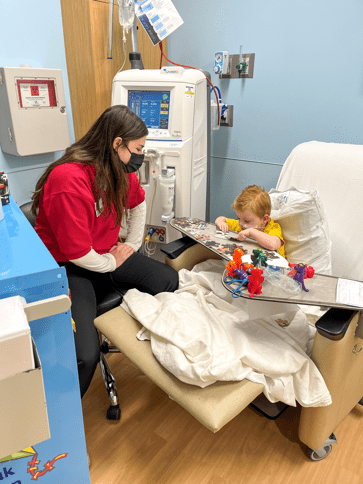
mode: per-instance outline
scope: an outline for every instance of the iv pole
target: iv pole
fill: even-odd
[[[136,14],[134,20],[131,30],[130,34],[131,38],[131,51],[129,54],[129,58],[131,65],[131,69],[140,69],[140,70],[144,69],[143,63],[142,61],[141,54],[138,50],[137,26],[136,19]]]
[[[137,26],[136,19],[136,15],[135,15],[132,27],[130,32],[131,44],[131,51],[129,54],[129,58],[131,66],[131,69],[137,69],[141,70],[144,69],[141,54],[138,50]],[[109,0],[108,33],[107,59],[112,59],[113,28],[113,18],[114,0]],[[135,9],[135,3],[134,6]]]

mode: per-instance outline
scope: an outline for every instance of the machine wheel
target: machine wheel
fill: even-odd
[[[332,444],[337,443],[337,441],[336,437],[334,433],[332,433],[325,443],[319,449],[315,450],[308,447],[307,450],[307,454],[310,459],[314,461],[320,461],[324,459],[331,453],[332,449]]]
[[[107,419],[110,420],[120,420],[121,416],[121,411],[119,405],[111,405],[107,411]]]

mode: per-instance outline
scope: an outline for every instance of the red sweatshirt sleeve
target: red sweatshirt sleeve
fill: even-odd
[[[132,209],[141,204],[145,199],[145,192],[140,183],[135,173],[132,173],[128,175],[129,179],[129,195],[128,200],[129,206],[127,208]]]

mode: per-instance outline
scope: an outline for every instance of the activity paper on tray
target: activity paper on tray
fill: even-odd
[[[363,307],[363,284],[362,282],[345,279],[339,279],[338,281],[336,293],[336,302],[351,306],[359,307]]]

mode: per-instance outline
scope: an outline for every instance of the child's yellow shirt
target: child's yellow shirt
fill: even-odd
[[[283,242],[277,252],[286,259],[284,246],[284,242],[280,225],[272,219],[270,218],[263,231],[265,233],[269,235],[276,236]],[[226,222],[230,230],[238,233],[242,230],[239,225],[239,221],[234,219],[227,219]]]

